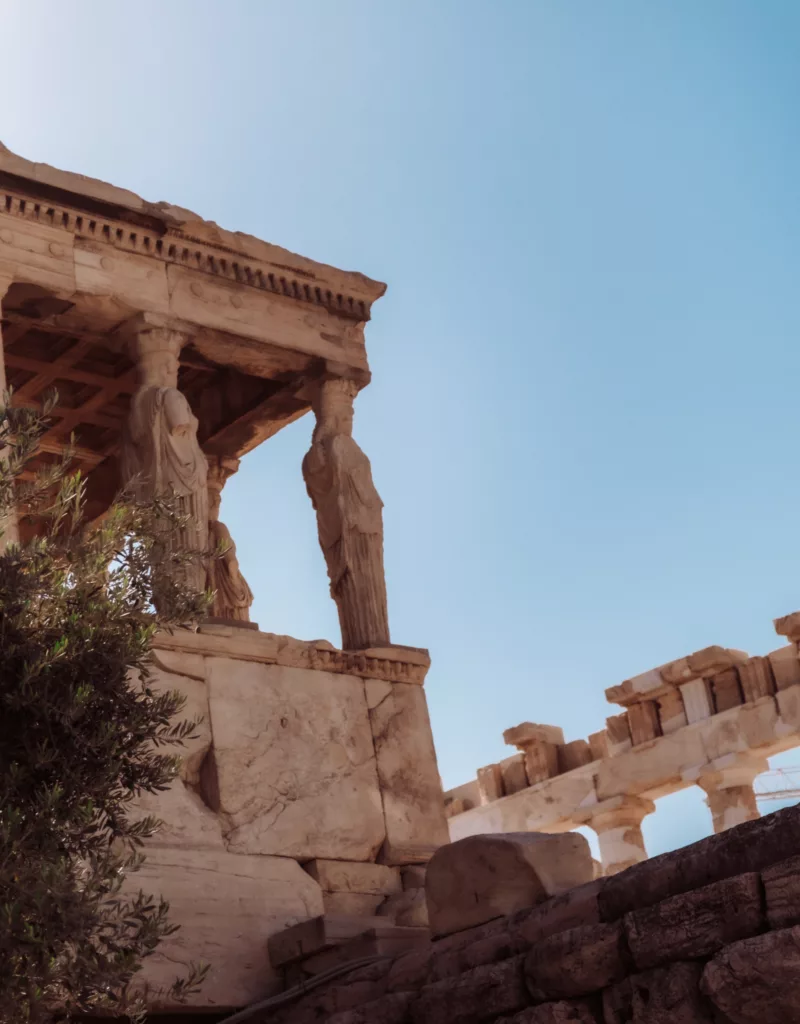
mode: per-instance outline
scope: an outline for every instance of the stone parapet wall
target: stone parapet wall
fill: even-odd
[[[179,630],[156,637],[151,684],[156,689],[178,689],[188,698],[184,716],[200,719],[195,737],[184,746],[181,776],[165,793],[141,797],[137,809],[160,816],[165,825],[148,845],[146,863],[131,883],[171,900],[173,921],[182,926],[147,963],[146,979],[155,986],[169,984],[181,964],[202,960],[212,964],[212,973],[195,1002],[206,1007],[237,1007],[280,988],[280,974],[269,966],[268,939],[289,926],[328,912],[355,916],[385,912],[393,918],[408,912],[402,874],[409,865],[425,863],[436,847],[448,841],[442,796],[422,682],[429,663],[427,652],[400,646],[365,652],[341,652],[322,640],[308,643],[234,626],[203,625],[198,631]]]
[[[282,1009],[253,1017],[253,1024],[505,1024],[782,1024],[800,1019],[800,808],[792,808],[749,822],[675,852],[657,857],[606,879],[598,879],[535,906],[426,944],[399,957],[383,959],[335,980]]]

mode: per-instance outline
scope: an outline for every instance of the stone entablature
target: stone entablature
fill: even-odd
[[[662,796],[695,784],[705,790],[715,832],[758,816],[752,780],[767,768],[767,757],[800,745],[800,612],[775,621],[776,632],[789,638],[790,644],[762,657],[716,646],[666,664],[606,690],[608,700],[620,703],[626,711],[608,718],[605,730],[566,744],[559,728],[525,723],[503,734],[521,753],[478,770],[476,779],[445,794],[452,840],[483,833],[522,831],[562,831],[588,825],[598,834],[604,870],[609,875],[647,857],[640,825]]]
[[[382,681],[423,685],[430,665],[428,650],[397,645],[360,651],[340,651],[327,640],[303,641],[290,637],[219,624],[202,624],[195,630],[179,630],[158,635],[157,648],[207,656],[223,656],[236,659],[303,669],[312,669]]]
[[[167,203],[150,203],[131,192],[100,181],[29,161],[12,153],[0,144],[0,213],[71,233],[77,240],[90,241],[236,283],[328,309],[337,315],[360,321],[369,320],[372,303],[386,288],[357,273],[345,272],[305,258],[241,232],[228,232],[190,212]],[[49,251],[56,258],[66,254]],[[0,242],[10,242],[0,234]]]

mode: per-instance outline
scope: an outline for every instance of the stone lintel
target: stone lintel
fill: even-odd
[[[767,759],[756,752],[729,753],[698,769],[697,784],[708,793],[734,788],[751,787],[756,777],[770,769]]]
[[[606,690],[606,698],[609,702],[625,706],[645,700],[657,699],[676,687],[702,677],[706,677],[746,662],[749,657],[745,652],[713,645],[685,657],[675,660],[636,676]]]
[[[428,650],[397,645],[358,651],[340,651],[326,640],[302,641],[294,638],[222,625],[203,624],[197,630],[177,629],[173,633],[161,632],[156,637],[154,647],[208,656],[217,656],[297,668],[312,669],[395,683],[423,685],[430,665]]]

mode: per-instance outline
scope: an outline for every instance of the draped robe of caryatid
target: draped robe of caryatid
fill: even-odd
[[[185,522],[171,533],[167,546],[169,550],[194,553],[195,557],[182,566],[182,576],[194,590],[201,591],[205,588],[205,557],[208,549],[209,517],[207,482],[207,462],[197,440],[198,421],[193,414],[185,396],[176,387],[148,386],[139,390],[132,399],[130,412],[123,438],[121,467],[124,481],[138,500],[173,497]]]
[[[226,460],[211,457],[208,471],[209,519],[209,548],[211,553],[208,563],[207,589],[213,592],[211,614],[219,618],[249,622],[249,610],[253,601],[253,594],[240,569],[235,546],[228,527],[219,518],[222,489],[227,478],[238,466],[238,460],[232,459]]]
[[[320,544],[326,561],[332,594],[338,608],[344,649],[356,650],[389,644],[389,626],[383,558],[383,503],[373,483],[370,462],[353,438],[344,432],[322,433],[316,430],[312,445],[303,462],[303,477],[317,517]]]

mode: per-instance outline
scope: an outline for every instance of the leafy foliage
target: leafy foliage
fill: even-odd
[[[207,598],[187,592],[181,582],[180,557],[170,554],[163,537],[177,515],[168,501],[142,505],[119,500],[98,524],[83,524],[84,479],[68,471],[68,459],[24,484],[19,479],[41,436],[48,410],[0,409],[0,516],[9,539],[14,505],[37,532],[32,540],[8,544],[0,554],[0,1024],[39,1024],[66,1013],[108,1010],[133,1014],[142,1011],[134,982],[141,963],[172,930],[165,901],[133,892],[125,879],[142,861],[140,846],[160,825],[153,817],[137,819],[130,804],[139,793],[163,791],[176,775],[180,757],[170,748],[191,736],[197,722],[175,720],[185,701],[178,692],[156,692],[148,682],[148,658],[155,630],[190,621],[205,611]],[[194,969],[172,991],[184,995],[199,982],[202,971]]]

